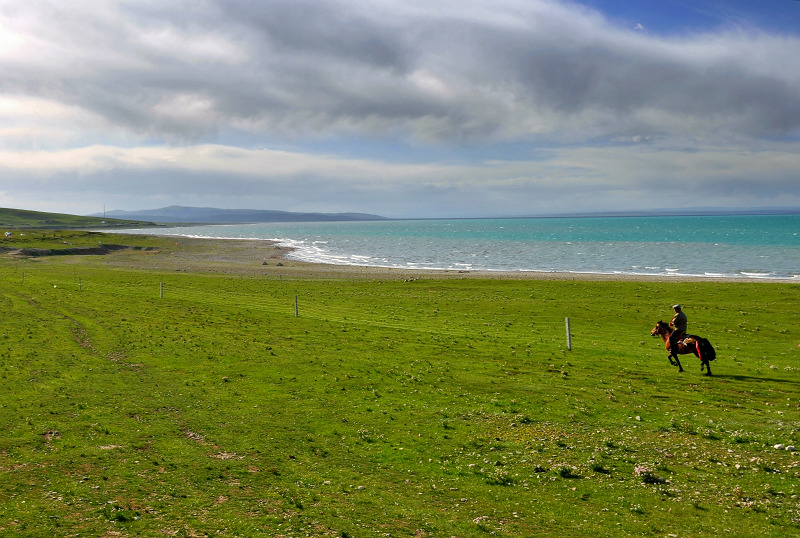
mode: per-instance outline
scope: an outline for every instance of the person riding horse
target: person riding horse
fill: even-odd
[[[706,339],[696,335],[685,334],[678,336],[678,330],[671,328],[669,324],[663,321],[659,321],[651,331],[651,336],[659,336],[663,339],[664,344],[668,351],[668,359],[671,364],[678,367],[680,373],[684,371],[680,362],[678,355],[694,354],[701,362],[701,371],[706,370],[706,375],[711,376],[710,362],[716,359],[716,352],[710,342]],[[673,333],[677,336],[674,343],[670,342]],[[677,325],[680,325],[683,320],[679,320]]]
[[[670,322],[670,326],[674,328],[669,336],[670,350],[673,355],[677,356],[677,348],[678,342],[687,332],[687,326],[688,322],[687,317],[683,312],[680,304],[676,304],[672,307],[675,312],[675,314]]]

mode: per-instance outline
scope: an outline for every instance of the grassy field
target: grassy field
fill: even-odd
[[[9,230],[30,229],[34,230],[49,229],[62,229],[66,227],[81,228],[79,227],[108,228],[151,226],[154,224],[142,221],[80,216],[65,214],[49,213],[9,208],[0,208],[0,229]]]
[[[238,264],[224,257],[232,251],[207,252],[202,264],[190,264],[186,253],[202,256],[180,240],[56,232],[26,236],[28,242],[0,243],[0,247],[62,248],[119,242],[136,247],[102,256],[0,257],[0,535],[51,536],[525,536],[551,534],[578,536],[784,536],[800,534],[800,455],[784,448],[800,445],[800,313],[800,288],[797,284],[736,282],[514,280],[374,274],[312,273],[293,263],[276,264],[268,252]],[[702,376],[695,358],[684,358],[684,374],[668,363],[662,342],[648,335],[656,321],[669,317],[673,302],[684,303],[692,332],[710,339],[717,351],[713,377]],[[572,351],[566,347],[565,318],[571,318]]]

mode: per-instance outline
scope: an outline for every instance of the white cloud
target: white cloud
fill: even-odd
[[[629,128],[631,113],[652,108],[674,117],[709,121],[717,129],[749,129],[757,136],[770,129],[780,132],[798,127],[797,96],[792,90],[800,73],[800,39],[738,33],[665,39],[620,30],[605,23],[595,12],[547,1],[444,3],[424,12],[420,5],[377,2],[359,9],[333,2],[277,2],[263,4],[205,3],[183,10],[160,10],[156,4],[125,4],[122,10],[104,2],[75,14],[65,7],[48,15],[43,10],[35,12],[34,37],[5,57],[8,86],[43,99],[59,99],[93,111],[121,129],[150,137],[191,137],[190,129],[213,134],[249,120],[287,136],[302,124],[326,137],[347,125],[353,130],[394,132],[398,126],[428,138],[435,132],[446,142],[550,132],[555,136],[573,137],[580,132]],[[218,106],[220,113],[204,115],[202,126],[191,117],[188,130],[180,113],[165,117],[162,104],[179,101],[192,94]],[[756,121],[749,112],[754,108],[791,109],[786,121]],[[594,123],[598,111],[616,121]],[[644,124],[651,132],[665,129],[662,124]],[[430,130],[431,121],[443,127]]]
[[[536,161],[487,161],[478,165],[448,164],[390,164],[362,159],[348,159],[272,150],[252,150],[218,145],[142,148],[96,146],[56,152],[0,152],[0,178],[0,189],[10,192],[28,189],[32,195],[59,190],[94,193],[107,201],[122,193],[128,196],[143,190],[149,197],[164,195],[181,200],[201,200],[204,205],[230,206],[232,200],[251,205],[280,199],[284,209],[330,211],[329,206],[352,211],[347,201],[367,204],[370,211],[396,216],[462,215],[466,210],[483,215],[552,213],[559,207],[575,211],[610,207],[624,195],[627,208],[656,208],[671,204],[679,206],[708,206],[708,200],[724,201],[728,205],[747,205],[757,201],[762,205],[800,203],[800,185],[796,180],[796,170],[800,168],[800,146],[785,143],[782,148],[744,151],[737,147],[684,149],[628,144],[603,148],[566,148],[550,150]]]
[[[800,37],[739,30],[659,37],[637,28],[620,28],[578,3],[551,0],[391,1],[304,0],[168,2],[86,1],[79,4],[11,1],[0,5],[0,188],[9,194],[42,185],[34,181],[22,186],[18,178],[37,178],[51,188],[83,190],[108,195],[125,192],[128,208],[140,207],[134,191],[159,199],[161,188],[180,196],[181,188],[221,200],[231,191],[220,178],[226,177],[247,200],[269,203],[264,185],[280,186],[282,203],[306,204],[316,188],[321,204],[364,203],[349,210],[372,211],[391,192],[385,212],[432,211],[449,199],[452,207],[475,208],[479,201],[495,201],[493,212],[522,211],[525,195],[543,201],[543,207],[575,203],[569,192],[586,192],[586,201],[626,208],[632,196],[645,203],[656,180],[680,182],[723,204],[732,200],[722,194],[726,180],[739,192],[772,193],[775,198],[796,199],[797,194],[788,180],[800,123]],[[290,152],[250,149],[261,146],[295,148]],[[426,196],[430,204],[412,202],[415,196]]]

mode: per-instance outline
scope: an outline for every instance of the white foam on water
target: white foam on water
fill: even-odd
[[[725,234],[699,229],[714,218],[691,226],[692,241],[662,228],[668,221],[656,218],[647,221],[654,232],[643,233],[646,222],[628,218],[585,219],[486,219],[439,221],[385,221],[350,223],[276,223],[123,230],[130,233],[210,238],[270,240],[290,250],[288,258],[317,263],[436,270],[551,272],[679,277],[684,276],[741,279],[800,279],[800,244],[797,232],[787,231],[795,222],[769,234],[761,230],[765,243],[736,243],[741,234],[727,234],[729,219],[715,229],[725,229]],[[739,229],[747,230],[744,224],[765,224],[761,221],[746,220]]]

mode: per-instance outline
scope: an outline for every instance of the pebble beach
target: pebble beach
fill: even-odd
[[[571,272],[442,270],[392,268],[314,263],[294,260],[288,256],[292,250],[267,240],[213,239],[181,237],[170,238],[170,250],[155,251],[144,256],[124,256],[126,265],[138,265],[167,270],[211,272],[248,275],[278,275],[297,278],[370,279],[465,278],[500,279],[610,281],[676,282],[680,281],[727,282],[795,282],[797,280],[729,278],[583,273]]]

